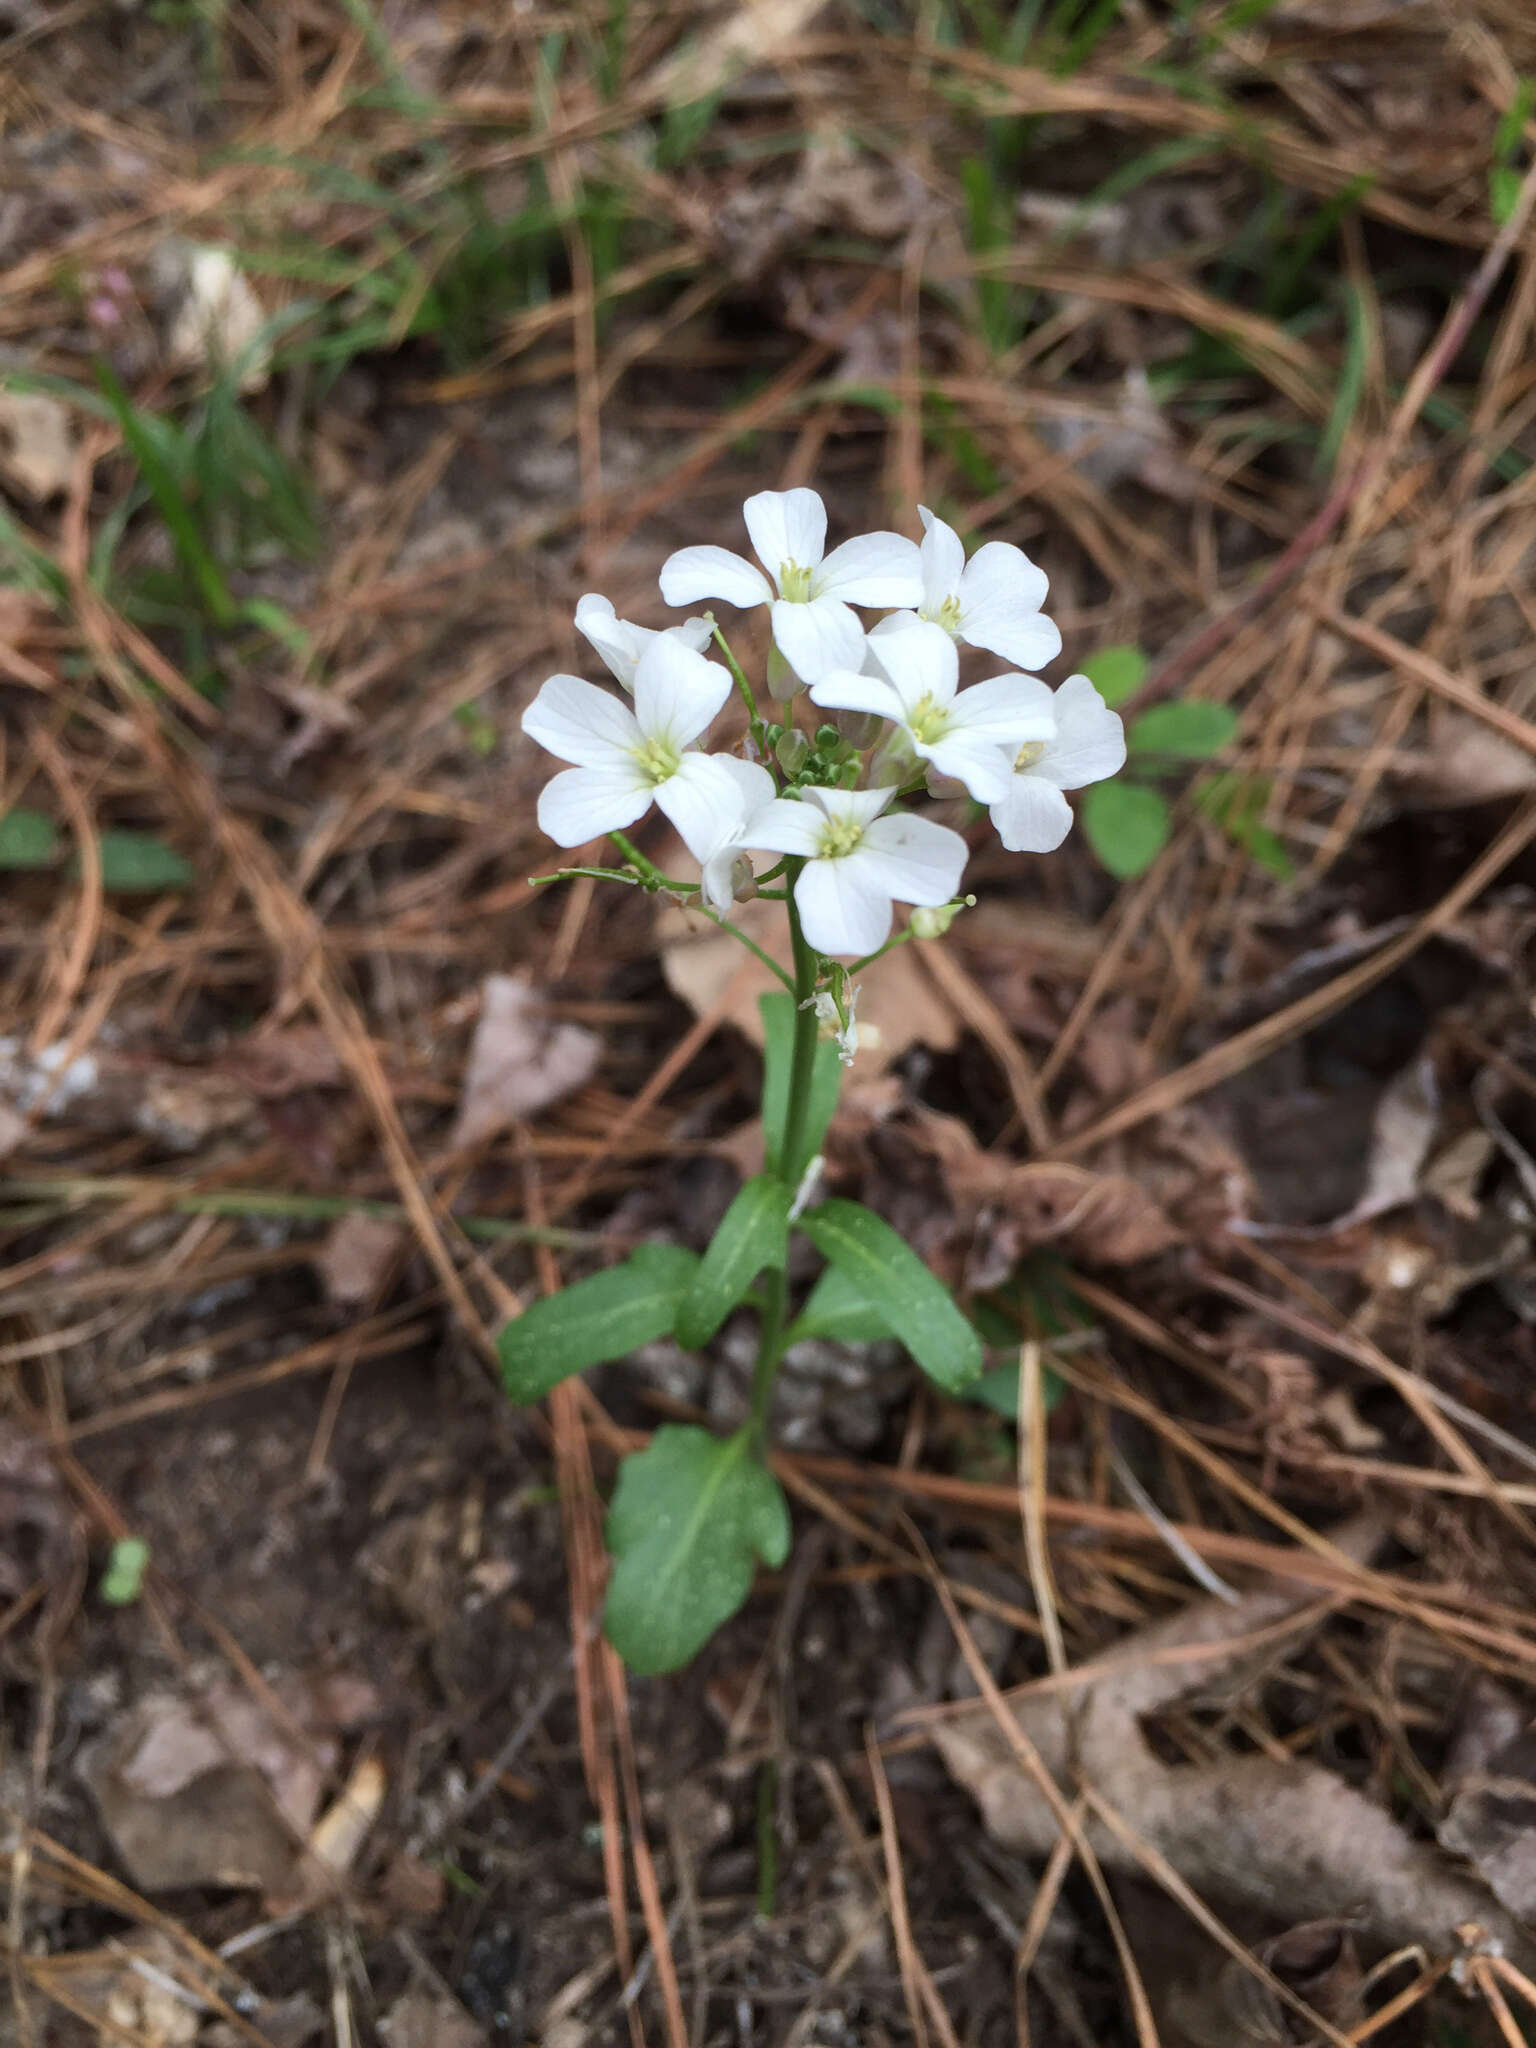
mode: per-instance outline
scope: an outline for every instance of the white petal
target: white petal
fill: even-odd
[[[914,606],[922,602],[923,586],[921,558],[917,544],[895,533],[883,531],[850,538],[833,551],[822,564],[812,583],[816,594],[832,594],[849,603],[874,606]]]
[[[819,846],[825,822],[815,806],[790,799],[781,798],[768,803],[749,820],[743,832],[743,843],[753,849],[795,856],[812,856]]]
[[[578,600],[574,624],[598,654],[618,682],[627,690],[632,690],[635,666],[647,635],[647,630],[618,618],[611,600],[597,593],[586,593]]]
[[[1058,731],[1052,692],[1038,678],[1007,674],[967,688],[956,697],[950,712],[949,735],[963,731],[967,736],[984,739],[996,746],[1017,748],[1026,742],[1051,741]]]
[[[691,649],[701,651],[709,645],[713,637],[713,628],[709,620],[696,617],[681,622],[663,630]],[[637,628],[638,631],[646,632],[650,629]]]
[[[879,676],[855,673],[846,669],[836,669],[821,678],[809,690],[810,700],[820,708],[866,712],[894,720],[900,720],[904,709],[900,697],[890,683]]]
[[[903,609],[889,613],[868,629],[867,642],[872,643],[892,634],[908,630],[914,625],[922,622],[918,611]],[[867,646],[865,669],[866,674],[879,672],[870,665],[875,658],[874,650]]]
[[[635,678],[635,720],[646,739],[660,739],[679,749],[691,743],[714,719],[731,693],[732,681],[728,671],[671,635],[657,634],[640,655]]]
[[[919,506],[918,510],[924,527],[924,537],[920,548],[924,588],[921,603],[926,612],[936,612],[947,598],[958,593],[965,564],[963,543],[953,528],[938,518],[925,507]]]
[[[890,894],[883,891],[856,854],[837,859],[810,861],[795,884],[795,900],[806,940],[817,953],[859,957],[879,949],[889,934],[892,918]]]
[[[961,613],[960,634],[969,644],[990,650],[1028,670],[1044,666],[1061,651],[1060,630],[1039,611],[1048,587],[1046,575],[1017,547],[996,541],[982,547],[967,565],[960,586]]]
[[[875,820],[866,832],[863,844],[851,858],[869,875],[871,882],[897,899],[908,904],[935,907],[955,897],[969,852],[961,835],[927,818],[900,812]]]
[[[1117,773],[1127,759],[1122,719],[1108,707],[1089,678],[1080,674],[1069,677],[1054,694],[1057,735],[1035,766],[1036,773],[1064,789],[1078,789]]]
[[[857,618],[847,605],[832,597],[818,597],[806,602],[775,601],[772,606],[773,634],[776,645],[798,677],[810,684],[834,669],[858,670],[864,658],[864,632]]]
[[[707,861],[739,827],[739,791],[722,760],[694,752],[685,755],[676,772],[655,787],[655,803],[670,820],[695,860]]]
[[[804,791],[804,796],[828,818],[841,822],[855,822],[866,826],[884,811],[897,792],[894,786],[857,790],[811,786]]]
[[[745,609],[770,601],[774,591],[759,569],[740,555],[717,545],[701,545],[684,548],[672,554],[662,566],[660,578],[661,595],[669,605],[685,605],[715,596]]]
[[[1055,850],[1067,836],[1073,820],[1072,810],[1060,790],[1038,773],[1015,774],[1006,797],[991,806],[989,816],[1006,849],[1013,851],[1046,852]]]
[[[557,757],[586,767],[607,764],[619,757],[627,760],[642,736],[630,709],[602,688],[564,673],[548,678],[522,716],[521,727],[526,734]]]
[[[583,845],[609,831],[622,829],[636,822],[651,807],[652,787],[635,764],[614,763],[601,766],[570,768],[554,776],[540,794],[537,813],[540,830],[558,845],[568,848]]]
[[[810,569],[821,563],[824,552],[827,520],[823,501],[815,491],[801,486],[784,492],[764,491],[746,500],[742,513],[755,552],[776,582],[781,565],[792,564]]]
[[[720,917],[728,914],[734,900],[733,873],[736,861],[740,856],[739,846],[728,844],[701,863],[701,893],[706,904]]]
[[[734,806],[733,817],[738,828],[775,798],[775,784],[772,776],[762,765],[747,762],[731,755],[720,755],[711,758],[733,786]]]
[[[900,631],[881,634],[868,650],[881,671],[888,677],[907,714],[912,713],[925,698],[933,705],[948,704],[955,696],[958,677],[958,656],[954,641],[941,626],[916,619]]]
[[[1006,792],[1012,775],[1012,756],[996,745],[964,733],[957,733],[930,744],[914,743],[915,750],[941,774],[960,782],[976,801],[989,804],[1002,798]]]

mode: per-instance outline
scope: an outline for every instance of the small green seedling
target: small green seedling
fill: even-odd
[[[150,1547],[143,1538],[125,1537],[114,1543],[99,1585],[100,1596],[106,1604],[119,1607],[132,1605],[140,1598],[150,1557]]]
[[[1127,765],[1121,778],[1096,784],[1085,792],[1081,813],[1084,830],[1098,859],[1116,878],[1133,879],[1146,872],[1168,841],[1172,824],[1168,800],[1159,786],[1193,763],[1211,760],[1231,743],[1240,720],[1231,707],[1192,697],[1155,705],[1131,720],[1126,730]],[[1197,805],[1258,863],[1282,880],[1290,877],[1293,867],[1278,836],[1261,821],[1271,788],[1264,778],[1225,771],[1197,782],[1192,795]],[[1147,658],[1138,647],[1122,645],[1104,649],[1082,666],[1108,705],[1122,704],[1142,686],[1148,670]]]

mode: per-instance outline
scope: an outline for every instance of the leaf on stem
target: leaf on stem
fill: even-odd
[[[833,1199],[804,1214],[798,1225],[834,1267],[840,1268],[887,1322],[930,1378],[950,1393],[963,1391],[982,1372],[983,1358],[979,1337],[948,1291],[889,1224],[860,1204]]]
[[[862,1292],[845,1268],[829,1264],[823,1271],[786,1336],[785,1347],[809,1338],[823,1338],[850,1345],[889,1340],[894,1335],[888,1322]]]
[[[806,1163],[819,1152],[838,1099],[842,1071],[836,1047],[830,1040],[818,1040],[799,1162],[785,1161],[781,1155],[788,1123],[790,1077],[797,1010],[793,995],[770,991],[759,998],[764,1030],[763,1118],[766,1159],[771,1171],[782,1175],[786,1181],[797,1180]]]
[[[498,1344],[506,1393],[519,1404],[536,1401],[561,1381],[589,1367],[624,1357],[636,1348],[671,1332],[682,1300],[698,1271],[697,1255],[678,1245],[643,1244],[624,1262],[534,1303],[499,1333]]]
[[[744,1183],[718,1227],[678,1311],[674,1332],[684,1349],[698,1349],[708,1342],[765,1267],[782,1267],[786,1261],[788,1221],[793,1192],[773,1174],[763,1174]]]
[[[782,1489],[755,1452],[747,1431],[722,1441],[696,1426],[667,1426],[657,1430],[648,1447],[624,1460],[605,1525],[606,1543],[616,1562],[605,1606],[605,1632],[630,1669],[644,1676],[674,1670],[689,1662],[717,1628],[740,1608],[750,1590],[756,1560],[778,1567],[788,1554],[792,1529]]]

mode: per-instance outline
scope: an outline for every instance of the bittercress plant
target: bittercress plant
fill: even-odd
[[[624,865],[562,870],[548,881],[589,874],[686,901],[752,951],[784,987],[762,998],[764,1170],[743,1184],[703,1254],[657,1242],[531,1306],[500,1334],[506,1391],[527,1403],[587,1367],[620,1360],[662,1336],[701,1351],[744,1305],[759,1317],[749,1415],[728,1438],[691,1426],[664,1426],[622,1464],[604,1531],[613,1562],[603,1622],[631,1669],[650,1674],[683,1666],[747,1598],[757,1564],[782,1565],[790,1547],[789,1509],[769,1463],[768,1424],[775,1378],[786,1349],[813,1335],[854,1343],[896,1338],[945,1393],[963,1392],[983,1373],[982,1340],[946,1288],[885,1220],[857,1202],[821,1196],[821,1146],[858,1041],[857,974],[894,945],[939,938],[973,898],[959,894],[969,848],[961,832],[916,808],[929,794],[985,806],[1005,849],[1045,853],[1060,845],[1073,823],[1065,792],[1105,783],[1127,760],[1123,725],[1089,675],[1072,674],[1054,689],[1033,672],[1059,655],[1061,634],[1042,612],[1047,578],[1018,548],[993,541],[968,558],[956,531],[921,506],[922,543],[889,531],[853,537],[828,552],[826,508],[814,490],[757,493],[743,508],[757,562],[715,544],[683,548],[662,565],[662,597],[680,607],[713,598],[769,612],[772,639],[764,676],[771,717],[711,614],[658,631],[627,622],[596,592],[581,598],[575,621],[624,695],[564,673],[548,678],[523,716],[523,731],[567,765],[542,790],[540,828],[564,849],[610,837]],[[625,835],[655,804],[699,867],[698,881],[662,874]],[[755,895],[784,903],[790,970],[733,922],[734,905]],[[790,1302],[791,1243],[798,1234],[826,1263],[796,1312]],[[731,749],[704,747],[734,688],[744,708],[746,732]],[[962,646],[1012,665],[961,687]],[[1178,722],[1151,737],[1161,750],[1178,752]]]

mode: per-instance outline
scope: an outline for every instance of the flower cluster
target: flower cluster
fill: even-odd
[[[703,650],[720,635],[709,617],[655,631],[620,620],[605,597],[583,596],[575,621],[629,701],[568,674],[549,677],[523,717],[523,731],[568,765],[542,791],[540,828],[561,847],[577,847],[636,823],[654,803],[670,820],[701,869],[701,900],[720,919],[754,884],[752,854],[782,857],[758,882],[787,873],[806,942],[820,956],[866,959],[890,940],[894,902],[912,906],[922,932],[955,900],[968,851],[961,833],[900,805],[924,791],[970,795],[1012,851],[1049,851],[1062,844],[1073,818],[1064,794],[1116,773],[1126,758],[1121,722],[1083,674],[1053,689],[1033,672],[1060,653],[1060,633],[1041,611],[1047,578],[1017,547],[992,541],[967,559],[959,535],[921,506],[922,544],[888,531],[855,537],[826,552],[826,509],[814,490],[758,493],[744,505],[746,529],[762,567],[718,545],[692,546],[672,554],[660,572],[663,599],[680,608],[714,597],[742,608],[769,607],[772,637],[768,684],[787,708],[782,725],[763,720],[741,670],[710,659]],[[751,758],[701,752],[699,743],[732,694],[733,675],[748,703]],[[1009,671],[961,688],[959,642],[1015,664]],[[799,692],[838,720],[807,731],[793,723],[793,698]],[[854,607],[886,613],[866,627]]]

